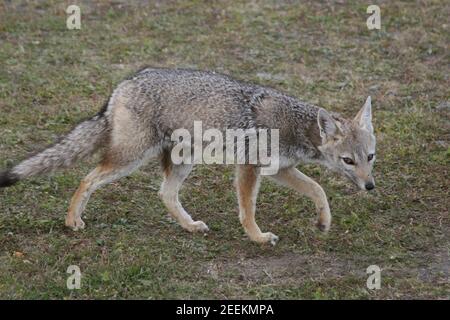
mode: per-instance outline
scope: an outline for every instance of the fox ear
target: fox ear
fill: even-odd
[[[360,110],[354,119],[354,122],[358,124],[361,128],[367,129],[370,133],[373,133],[372,119],[371,104],[371,97],[369,96],[366,101],[364,105]]]
[[[321,108],[318,113],[317,118],[318,125],[320,134],[322,141],[326,141],[328,139],[337,135],[339,131],[334,119],[332,117],[327,111]]]

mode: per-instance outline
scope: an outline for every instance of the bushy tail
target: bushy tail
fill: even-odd
[[[48,173],[60,168],[65,168],[69,167],[79,160],[87,157],[93,154],[101,145],[106,140],[108,128],[107,120],[104,114],[100,113],[92,118],[83,122],[78,125],[58,142],[33,156],[23,161],[11,169],[0,173],[0,188],[10,186],[22,179],[37,175]]]

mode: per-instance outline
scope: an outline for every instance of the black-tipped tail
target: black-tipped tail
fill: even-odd
[[[19,181],[19,177],[17,175],[13,174],[9,171],[3,171],[5,172],[0,172],[0,188],[5,188],[11,186],[17,182]]]

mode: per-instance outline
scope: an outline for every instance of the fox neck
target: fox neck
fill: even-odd
[[[312,163],[321,165],[330,168],[330,164],[326,157],[319,148],[323,143],[322,139],[318,125],[316,121],[313,120],[309,122],[309,126],[305,126],[300,124],[296,124],[294,128],[298,128],[299,132],[295,133],[297,144],[295,147],[296,152],[296,156],[300,162],[305,163]],[[319,108],[314,108],[312,111],[313,119],[316,119]]]
[[[323,154],[318,148],[321,144],[316,142],[321,139],[319,135],[318,139],[314,139],[317,137],[314,137],[308,141],[303,140],[300,145],[297,145],[295,149],[296,157],[300,162],[305,163],[312,163],[319,164],[327,166],[326,162],[326,158]],[[309,138],[311,137],[306,137]]]
[[[309,150],[305,152],[304,150],[298,150],[297,152],[297,156],[302,163],[310,163],[322,165],[328,167],[326,158],[325,157],[318,149],[314,148],[313,150]]]

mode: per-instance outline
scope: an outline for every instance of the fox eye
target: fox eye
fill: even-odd
[[[342,159],[344,162],[345,163],[348,165],[355,165],[354,161],[350,158],[346,157],[342,157]]]
[[[368,160],[369,162],[373,160],[374,154],[369,154],[368,156]]]

